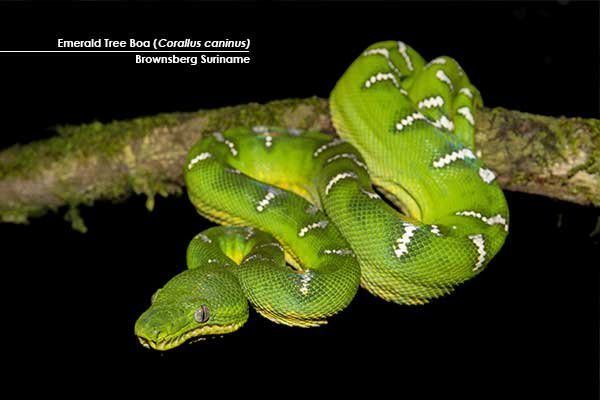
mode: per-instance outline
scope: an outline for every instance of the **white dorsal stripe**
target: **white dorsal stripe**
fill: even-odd
[[[468,237],[476,246],[478,255],[476,264],[473,268],[474,272],[480,269],[484,264],[486,260],[486,256],[487,254],[485,248],[485,241],[482,235],[478,234],[479,235],[472,235]]]
[[[353,161],[356,165],[366,170],[368,170],[367,166],[364,162],[360,160],[356,154],[350,153],[342,153],[333,156],[326,160],[327,164],[328,163],[341,159],[349,159]]]
[[[364,85],[367,88],[369,88],[374,84],[378,82],[387,81],[391,81],[397,89],[399,86],[397,79],[392,73],[384,73],[380,72],[368,78]]]
[[[304,237],[308,232],[317,228],[322,229],[326,228],[329,222],[328,220],[323,220],[316,222],[308,225],[304,227],[298,232],[298,236],[300,237]]]
[[[461,115],[473,126],[475,123],[474,118],[471,112],[470,108],[465,106],[457,109],[457,113]]]
[[[450,164],[458,160],[458,159],[463,160],[466,158],[474,159],[476,158],[470,149],[464,148],[459,150],[455,151],[444,156],[433,162],[433,166],[436,168],[441,168]]]
[[[465,216],[477,218],[489,225],[496,225],[494,224],[502,225],[508,233],[508,225],[505,218],[502,215],[498,214],[492,217],[488,217],[478,212],[470,210],[462,211],[454,213],[459,216]]]
[[[401,54],[405,61],[409,70],[412,71],[414,68],[411,58],[407,51],[407,47],[403,42],[399,41],[398,42],[398,50],[400,54]]]
[[[327,143],[322,145],[318,148],[317,148],[313,154],[314,157],[318,157],[321,153],[332,147],[345,143],[342,139],[338,138],[334,138],[334,139]]]
[[[418,103],[418,108],[427,108],[427,109],[435,107],[440,107],[444,105],[444,99],[440,96],[431,96],[433,97],[429,97],[422,100]]]
[[[354,173],[350,171],[340,173],[336,175],[332,178],[330,180],[326,186],[325,190],[325,194],[328,195],[332,187],[340,181],[344,179],[358,179],[358,176]]]
[[[473,95],[470,89],[465,87],[459,90],[459,93],[461,93],[470,98],[471,100],[473,97]]]
[[[257,211],[260,212],[264,211],[271,201],[273,199],[276,197],[276,193],[273,191],[269,190],[266,194],[263,199],[261,199],[256,207]]]
[[[400,120],[396,125],[396,127],[397,131],[401,131],[405,128],[413,124],[415,121],[420,120],[425,120],[425,116],[419,112],[415,112],[411,114]]]
[[[207,159],[212,157],[212,154],[208,152],[203,152],[191,159],[187,167],[189,171],[190,170],[191,170],[195,164],[199,162]]]
[[[396,240],[396,245],[394,248],[394,250],[396,257],[400,257],[408,253],[408,246],[411,240],[418,228],[419,227],[406,222],[401,223],[404,227],[404,232],[402,236]]]
[[[496,176],[494,172],[491,170],[483,167],[479,169],[479,175],[482,179],[485,182],[489,184],[490,183],[495,180]]]
[[[448,76],[446,75],[444,71],[440,69],[436,73],[436,77],[441,81],[445,83],[449,86],[450,90],[453,91],[454,89],[452,82]]]

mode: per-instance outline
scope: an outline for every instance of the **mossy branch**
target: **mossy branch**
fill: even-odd
[[[16,145],[0,152],[0,222],[26,223],[29,218],[68,205],[67,217],[79,231],[86,229],[77,211],[79,205],[89,205],[98,200],[121,200],[133,194],[146,194],[148,208],[153,209],[155,195],[181,194],[183,183],[183,168],[187,151],[203,134],[238,126],[274,125],[334,133],[329,116],[327,101],[319,98],[277,100],[263,105],[254,103],[199,112],[164,114],[102,124],[97,122],[83,125],[57,127],[58,136],[25,145]],[[497,171],[499,184],[510,190],[539,194],[581,204],[600,206],[600,121],[592,119],[547,117],[497,108],[480,110],[477,114],[477,145],[482,157],[489,167]]]

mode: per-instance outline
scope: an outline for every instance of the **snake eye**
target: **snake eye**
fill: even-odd
[[[199,323],[203,323],[207,322],[210,316],[209,310],[207,306],[205,305],[201,305],[201,307],[196,311],[194,315],[194,319]]]

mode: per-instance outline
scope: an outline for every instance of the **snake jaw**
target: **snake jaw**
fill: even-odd
[[[240,328],[244,323],[234,323],[226,325],[208,325],[199,327],[181,334],[173,335],[167,338],[163,338],[159,340],[154,340],[138,335],[138,339],[143,347],[160,351],[165,351],[177,347],[186,342],[190,343],[205,339],[210,336],[221,335],[234,332]]]

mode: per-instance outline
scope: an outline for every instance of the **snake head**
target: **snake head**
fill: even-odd
[[[146,347],[158,350],[168,350],[178,346],[192,339],[197,340],[208,336],[226,334],[237,330],[245,323],[248,317],[248,307],[246,299],[235,276],[223,267],[205,267],[184,271],[173,278],[162,288],[158,290],[152,298],[152,304],[137,320],[134,330],[141,344]]]

